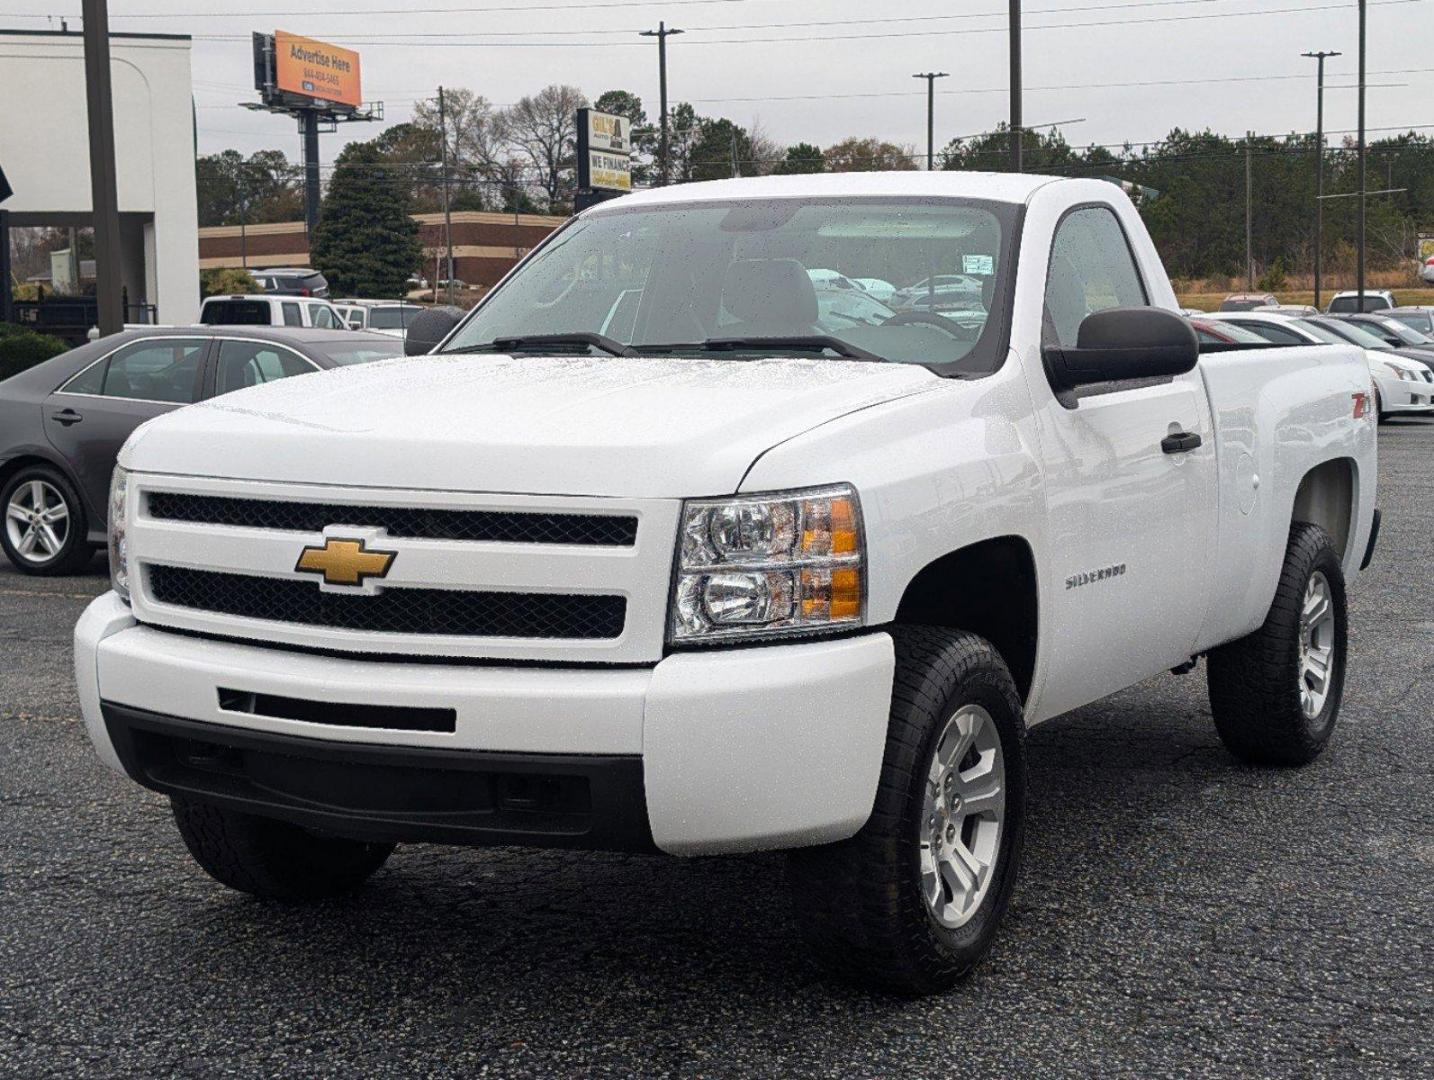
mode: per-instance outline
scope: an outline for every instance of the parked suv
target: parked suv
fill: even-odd
[[[322,329],[347,329],[349,325],[340,312],[328,301],[294,297],[255,295],[210,296],[203,302],[199,322],[203,325],[232,325],[310,327]]]
[[[310,268],[276,268],[251,272],[261,288],[267,294],[326,298],[330,296],[329,285],[323,274]]]
[[[1331,300],[1326,310],[1330,314],[1341,314],[1362,311],[1366,312],[1383,310],[1397,306],[1392,293],[1386,290],[1373,290],[1365,289],[1363,295],[1363,302],[1361,306],[1358,291],[1349,291],[1337,293]]]

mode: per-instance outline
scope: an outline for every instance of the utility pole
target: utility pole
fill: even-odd
[[[684,33],[679,29],[666,28],[664,21],[660,21],[658,29],[642,31],[639,36],[656,37],[658,41],[660,110],[659,183],[666,186],[670,177],[670,155],[667,83],[666,46],[667,37]]]
[[[1321,304],[1322,270],[1322,232],[1324,163],[1323,142],[1323,102],[1325,59],[1342,55],[1336,51],[1303,52],[1304,57],[1316,59],[1318,64],[1317,85],[1316,170],[1317,193],[1316,200],[1314,266],[1314,307],[1319,308]]]
[[[1245,143],[1245,237],[1247,272],[1247,290],[1254,291],[1254,267],[1252,249],[1252,177],[1251,154],[1252,131],[1248,131]]]
[[[1022,139],[1023,133],[1022,110],[1021,37],[1021,9],[1020,0],[1009,0],[1010,98],[1011,171],[1018,173],[1022,171]]]
[[[97,320],[100,336],[122,332],[124,321],[121,272],[121,238],[119,221],[107,4],[106,0],[83,0],[83,24],[93,221],[95,242]]]
[[[1357,250],[1357,310],[1364,311],[1366,216],[1365,85],[1366,81],[1366,0],[1359,0],[1358,61],[1358,119],[1357,151],[1358,157],[1357,179],[1358,189]]]
[[[934,81],[939,78],[948,77],[948,73],[942,72],[927,72],[913,75],[914,78],[925,79],[927,83],[927,171],[932,171],[934,167]]]
[[[447,301],[451,306],[454,302],[454,281],[453,250],[451,223],[449,162],[448,155],[448,143],[446,129],[446,104],[444,88],[439,85],[438,95],[440,130],[443,203],[446,258],[446,290]]]

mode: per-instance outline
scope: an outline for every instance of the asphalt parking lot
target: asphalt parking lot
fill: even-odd
[[[1260,771],[1237,765],[1217,743],[1205,701],[1203,673],[1162,677],[1037,729],[1031,736],[1032,798],[1025,871],[1003,933],[989,961],[957,992],[924,1002],[873,998],[821,979],[804,964],[779,856],[690,861],[594,854],[403,847],[364,891],[347,901],[284,909],[223,890],[188,860],[162,799],[106,772],[93,757],[79,721],[70,668],[70,629],[88,599],[106,588],[100,561],[85,578],[35,580],[0,569],[0,1071],[5,1076],[804,1076],[1434,1076],[1434,611],[1428,581],[1434,546],[1434,421],[1404,421],[1380,429],[1382,536],[1375,563],[1352,594],[1351,667],[1341,722],[1330,751],[1306,770]]]

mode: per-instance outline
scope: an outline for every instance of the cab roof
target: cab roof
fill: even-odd
[[[1038,188],[1061,181],[1055,177],[1024,174],[959,171],[884,171],[825,174],[780,175],[686,183],[644,190],[599,204],[586,212],[584,216],[641,207],[696,202],[775,198],[898,197],[965,198],[1024,204]]]

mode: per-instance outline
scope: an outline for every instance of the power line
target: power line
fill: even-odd
[[[409,33],[389,34],[365,43],[370,47],[421,44],[431,48],[576,48],[587,49],[644,47],[642,42],[577,40],[571,41],[455,41],[453,31],[429,34]],[[1346,10],[1348,5],[1342,1],[1334,3],[1258,10],[1182,15],[1152,16],[1144,18],[1095,20],[1024,25],[1022,30],[1060,30],[1200,21]],[[696,38],[686,46],[745,45],[900,39],[916,37],[959,36],[1008,32],[1006,26],[990,26],[855,34],[728,38]],[[199,34],[194,39],[212,41],[249,40],[248,35]],[[1370,6],[1388,6],[1424,3],[1428,0],[1370,0]]]

